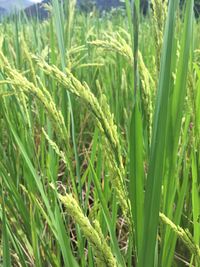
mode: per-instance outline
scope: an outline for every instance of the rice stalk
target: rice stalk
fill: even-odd
[[[65,207],[67,212],[72,218],[80,227],[81,230],[93,247],[96,256],[100,265],[98,266],[102,266],[115,267],[117,266],[116,260],[112,254],[110,247],[107,244],[104,237],[103,236],[98,223],[96,220],[94,223],[95,227],[92,226],[89,220],[83,213],[80,207],[77,202],[73,197],[73,196],[69,194],[65,194],[64,196],[58,193],[57,192],[58,197]]]
[[[4,55],[0,51],[0,57],[2,60],[2,62],[0,66],[1,68],[7,76],[8,78],[5,80],[0,81],[1,84],[8,84],[18,88],[18,92],[17,93],[23,92],[24,93],[28,93],[35,96],[36,97],[41,101],[48,112],[57,128],[58,129],[63,140],[68,140],[68,135],[62,114],[57,108],[51,96],[45,87],[41,89],[37,87],[31,82],[27,80],[24,76],[15,69],[11,67]]]
[[[148,123],[148,132],[149,140],[151,140],[152,132],[152,126],[153,116],[152,118],[153,110],[154,108],[153,103],[155,99],[155,94],[156,84],[144,62],[142,54],[139,50],[138,52],[138,66],[141,84],[141,96],[144,104],[146,115],[146,120]],[[100,40],[88,41],[88,45],[89,44],[105,51],[110,52],[116,52],[118,53],[125,58],[130,65],[131,66],[133,66],[134,62],[133,52],[129,43],[130,41],[130,36],[126,31],[122,31],[122,33],[126,38],[126,39],[121,36],[120,33],[111,33],[113,34],[104,33],[104,39]]]
[[[164,30],[165,23],[167,15],[167,11],[168,1],[164,0],[152,0],[152,4],[153,16],[152,15],[153,22],[154,36],[155,40],[156,58],[156,62],[158,73],[160,69],[160,63],[161,51],[163,42]]]
[[[68,165],[66,160],[64,152],[60,150],[56,143],[52,140],[51,139],[43,127],[42,130],[42,131],[48,143],[55,152],[61,159],[66,165]]]
[[[118,179],[117,189],[118,193],[119,200],[123,209],[124,214],[127,214],[128,210],[127,200],[126,196],[126,192],[123,179],[124,169],[123,165],[120,145],[118,137],[117,128],[114,122],[113,116],[111,113],[105,97],[102,94],[101,107],[97,99],[91,91],[87,84],[85,83],[82,84],[79,80],[75,78],[71,72],[66,68],[66,75],[55,66],[51,66],[44,61],[36,58],[38,64],[42,70],[52,78],[62,85],[71,93],[75,95],[80,98],[87,105],[89,110],[93,113],[99,124],[100,128],[105,134],[111,147],[111,150],[114,154],[115,159],[118,165],[116,173],[118,174],[116,180]],[[112,167],[115,169],[115,166]]]
[[[169,226],[172,231],[177,234],[177,235],[187,247],[190,250],[191,254],[195,256],[198,263],[198,267],[200,264],[200,247],[195,243],[189,230],[185,230],[179,226],[175,225],[171,220],[162,213],[160,213],[159,216],[163,223]]]

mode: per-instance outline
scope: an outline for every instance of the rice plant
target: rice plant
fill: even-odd
[[[44,6],[50,14],[46,20],[41,21],[36,17],[28,17],[24,12],[8,17],[0,22],[0,157],[0,265],[4,267],[17,266],[22,267],[35,266],[39,267],[50,266],[54,267],[69,266],[147,267],[200,266],[200,115],[200,70],[199,23],[194,14],[194,1],[185,1],[185,5],[179,5],[179,0],[162,1],[154,0],[148,14],[144,17],[140,11],[140,1],[124,1],[124,8],[101,13],[94,9],[91,14],[76,8],[76,1],[66,0],[62,1],[52,0],[51,4]]]

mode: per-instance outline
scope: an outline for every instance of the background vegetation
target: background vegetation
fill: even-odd
[[[126,14],[118,10],[100,16],[97,12],[83,14],[75,10],[75,1],[64,1],[64,5],[60,5],[58,0],[53,0],[51,5],[45,6],[52,14],[48,21],[29,20],[22,14],[0,24],[0,182],[1,186],[0,195],[0,258],[2,267],[19,266],[67,266],[136,266],[141,267],[166,266],[200,266],[200,203],[199,195],[200,163],[200,72],[199,23],[194,20],[193,1],[187,1],[183,11],[179,11],[179,0],[169,1],[169,6],[161,0],[153,0],[153,9],[149,17],[141,17],[139,11],[140,1],[135,1],[134,8],[126,1]]]

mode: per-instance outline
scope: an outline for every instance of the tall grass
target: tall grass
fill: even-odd
[[[139,11],[140,1],[125,1],[127,10],[113,10],[108,13],[100,14],[95,10],[88,15],[75,9],[75,1],[64,1],[52,0],[52,6],[47,7],[52,13],[48,20],[40,21],[36,18],[27,18],[24,13],[7,19],[0,24],[0,181],[1,185],[0,196],[0,265],[5,266],[58,266],[121,266],[153,267],[158,266],[199,266],[200,260],[199,202],[200,144],[200,54],[198,33],[199,25],[193,15],[193,1],[187,1],[183,10],[179,11],[179,0],[169,1],[169,5],[160,0],[151,1],[154,8],[147,17],[141,16]]]

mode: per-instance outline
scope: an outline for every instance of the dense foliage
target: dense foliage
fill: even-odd
[[[0,23],[0,226],[0,265],[4,267],[52,266],[115,267],[153,267],[200,266],[200,198],[199,194],[200,174],[200,48],[199,23],[194,20],[193,1],[187,1],[180,17],[179,0],[164,1],[160,0],[152,0],[153,7],[150,15],[146,17],[140,15],[140,1],[135,1],[135,8],[131,9],[129,0],[125,1],[126,13],[119,10],[99,15],[95,10],[88,14],[75,9],[75,1],[65,0],[62,6],[58,0],[53,0],[51,5],[44,6],[52,14],[46,22],[27,18],[25,13]]]

